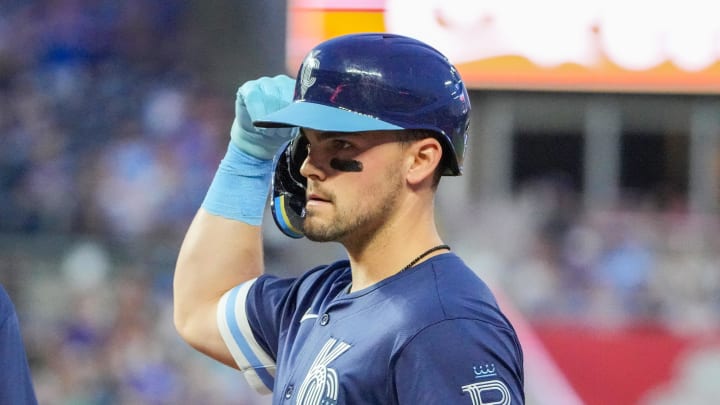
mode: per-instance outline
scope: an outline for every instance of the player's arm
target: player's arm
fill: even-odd
[[[231,366],[235,366],[232,358],[220,336],[216,321],[217,304],[224,293],[234,286],[261,274],[263,270],[263,262],[259,227],[217,216],[201,208],[196,215],[186,234],[177,261],[174,279],[174,322],[179,333],[185,341],[195,348],[211,357]]]
[[[291,129],[264,129],[253,127],[252,121],[287,105],[292,99],[294,81],[285,75],[246,82],[237,92],[236,115],[231,131],[231,141],[205,199],[187,231],[178,256],[174,277],[174,322],[179,333],[185,341],[198,350],[226,364],[237,367],[220,334],[216,316],[219,301],[224,294],[237,285],[263,274],[262,240],[260,227],[269,189],[272,167],[272,157],[280,146],[293,135]]]

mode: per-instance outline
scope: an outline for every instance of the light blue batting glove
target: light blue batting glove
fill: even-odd
[[[242,151],[258,159],[272,159],[282,144],[291,139],[297,128],[258,128],[253,125],[253,121],[259,119],[288,105],[292,102],[295,84],[294,80],[285,75],[278,75],[273,77],[264,77],[244,83],[238,90],[236,99],[235,116],[231,130],[231,140]]]

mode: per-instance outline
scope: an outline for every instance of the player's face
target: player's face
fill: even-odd
[[[307,199],[304,232],[308,239],[316,241],[338,241],[344,243],[360,242],[378,232],[396,210],[400,190],[403,186],[402,159],[403,148],[392,131],[377,131],[366,133],[319,132],[305,129],[304,133],[309,142],[308,156],[301,168],[301,174],[307,178]]]

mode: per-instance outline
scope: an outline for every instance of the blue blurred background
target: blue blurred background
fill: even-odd
[[[157,0],[4,0],[0,7],[0,279],[17,305],[38,397],[43,404],[266,404],[270,399],[254,395],[237,372],[202,357],[180,341],[172,325],[172,271],[182,237],[207,188],[227,144],[236,86],[257,76],[285,73],[286,3],[256,2]],[[720,380],[720,224],[717,217],[720,170],[720,98],[712,95],[473,91],[473,119],[465,177],[443,180],[438,198],[439,221],[448,242],[495,288],[525,338],[529,403],[579,403],[710,404],[720,396],[716,382]],[[343,255],[340,246],[287,240],[266,219],[268,271],[293,276],[314,264]],[[547,387],[557,387],[564,400],[557,402]],[[617,388],[613,374],[632,387]],[[633,354],[651,359],[646,368]]]

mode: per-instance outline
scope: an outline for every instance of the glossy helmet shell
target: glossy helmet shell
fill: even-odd
[[[444,175],[461,175],[469,122],[470,102],[465,86],[456,68],[438,51],[423,42],[407,37],[393,34],[379,33],[375,34],[352,34],[331,39],[316,46],[305,58],[298,72],[293,103],[283,109],[255,121],[257,127],[295,126],[325,131],[352,132],[391,129],[422,129],[434,132],[442,144],[444,153]]]
[[[469,123],[470,101],[465,86],[457,70],[439,51],[424,43],[405,36],[383,33],[345,35],[321,43],[309,52],[299,69],[292,104],[253,123],[259,127],[301,127],[324,131],[347,132],[408,129],[429,131],[440,141],[443,148],[442,175],[461,175]],[[285,177],[277,170],[290,170],[296,172],[290,177],[297,178],[302,161],[294,160],[294,166],[275,167],[273,190],[283,183],[277,177]],[[292,198],[304,206],[305,195]],[[276,162],[287,162],[287,157],[277,157]],[[281,154],[288,149],[286,145]]]

